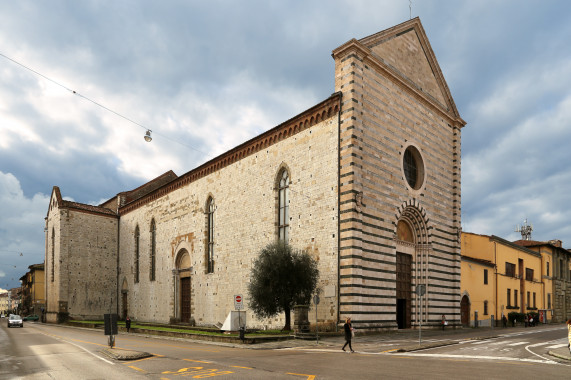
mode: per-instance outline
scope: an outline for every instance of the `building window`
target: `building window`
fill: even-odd
[[[134,260],[135,270],[134,282],[137,283],[139,282],[139,257],[140,251],[139,247],[140,239],[139,227],[137,226],[136,226],[134,238],[135,238],[134,244],[135,242],[135,256]]]
[[[514,289],[514,306],[517,307],[518,307],[518,290]]]
[[[51,249],[51,282],[54,282],[55,276],[54,274],[55,270],[55,230],[56,229],[52,228],[52,232]]]
[[[536,308],[536,292],[533,292],[533,308]]]
[[[484,310],[483,314],[486,315],[488,315],[488,301],[486,300],[483,305],[484,306]]]
[[[151,237],[151,241],[150,264],[150,281],[155,281],[156,277],[156,224],[154,219],[152,219],[150,229]]]
[[[420,153],[416,147],[412,146],[408,146],[405,151],[403,157],[403,169],[406,180],[411,189],[417,190],[420,189],[423,184],[424,180],[424,165],[422,157]]]
[[[527,291],[527,304],[526,302],[527,308],[531,307],[531,303],[530,302],[531,296],[530,291]]]
[[[526,281],[533,281],[534,270],[529,268],[526,268],[525,271]]]
[[[212,197],[210,197],[207,202],[207,246],[206,269],[206,273],[214,273],[214,262],[213,258],[214,244],[214,216],[215,206],[214,201]]]
[[[551,309],[551,295],[549,292],[547,295],[547,309]]]
[[[515,264],[507,262],[505,264],[505,275],[509,277],[515,277]]]
[[[488,284],[488,270],[486,269],[484,269],[484,284]]]
[[[289,237],[289,174],[287,170],[283,169],[280,176],[279,186],[278,201],[279,206],[278,217],[278,236],[280,240],[287,242]]]
[[[562,279],[564,278],[563,265],[563,259],[560,259],[559,267],[560,273],[559,278]]]
[[[510,307],[511,307],[511,289],[507,289],[507,306]]]
[[[546,262],[546,274],[549,278],[550,274],[550,263],[548,262]]]

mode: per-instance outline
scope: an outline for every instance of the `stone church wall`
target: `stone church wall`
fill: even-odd
[[[68,313],[69,317],[75,319],[102,319],[105,313],[116,312],[116,299],[113,300],[117,285],[117,260],[116,256],[117,246],[117,218],[110,216],[99,215],[71,209],[58,207],[50,211],[47,220],[48,229],[46,233],[46,273],[48,322],[57,322],[57,313]],[[54,274],[52,283],[52,230],[55,234],[53,261]]]
[[[125,284],[128,298],[128,313],[134,320],[166,323],[178,317],[175,313],[175,282],[173,274],[178,252],[185,248],[191,255],[191,315],[196,325],[212,325],[223,322],[233,307],[233,296],[241,293],[245,299],[248,326],[282,328],[284,323],[283,314],[269,320],[257,320],[249,309],[247,287],[252,263],[260,249],[277,238],[277,177],[280,169],[286,166],[290,175],[290,244],[295,248],[306,249],[318,260],[320,273],[321,302],[318,308],[319,321],[334,323],[337,318],[337,175],[338,115],[329,118],[197,180],[122,215],[120,225],[120,284]],[[205,262],[207,217],[204,208],[210,195],[215,203],[214,273],[207,274]],[[150,228],[152,219],[156,222],[157,240],[156,281],[150,281]],[[134,283],[134,231],[138,224],[140,231],[140,282]]]
[[[412,89],[389,68],[372,52],[358,46],[336,54],[336,90],[343,93],[341,124],[341,196],[340,297],[340,319],[350,315],[356,324],[373,328],[395,327],[396,241],[396,225],[404,208],[414,209],[427,225],[429,235],[424,245],[411,248],[413,257],[412,280],[413,289],[418,282],[427,284],[423,321],[437,325],[443,313],[450,320],[459,320],[460,288],[460,248],[459,244],[460,212],[460,130],[442,108],[447,107],[430,95],[418,95],[421,91]],[[416,146],[421,153],[426,172],[425,183],[419,190],[410,189],[406,183],[402,164],[404,149],[410,145]],[[411,51],[420,51],[415,31],[411,30],[392,38],[383,52],[392,57]],[[415,61],[405,61],[411,78],[415,78],[415,70],[421,66]],[[416,73],[425,80],[427,71],[424,67]],[[420,272],[420,259],[425,271],[422,278],[416,278]],[[415,319],[414,294],[411,319]],[[438,90],[434,84],[429,90],[434,93]]]
[[[55,209],[50,206],[50,210],[46,219],[46,223],[45,240],[46,244],[45,267],[46,295],[46,308],[47,312],[46,317],[48,322],[54,323],[57,322],[57,313],[59,309],[59,302],[62,298],[60,285],[61,279],[60,271],[61,267],[61,259],[60,254],[62,242],[61,235],[61,214],[65,214],[64,210]],[[55,202],[52,198],[52,204]]]

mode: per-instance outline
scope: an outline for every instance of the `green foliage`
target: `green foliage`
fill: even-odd
[[[284,329],[289,330],[290,311],[294,305],[306,305],[310,303],[318,284],[319,272],[316,261],[305,251],[295,250],[281,240],[267,245],[261,251],[253,264],[251,272],[251,281],[248,286],[249,298],[249,306],[258,317],[265,318],[274,316],[281,312],[286,312],[286,325]]]

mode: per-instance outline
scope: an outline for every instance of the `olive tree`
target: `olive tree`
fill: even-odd
[[[295,250],[290,246],[282,241],[278,241],[269,244],[260,251],[259,255],[254,261],[251,272],[251,281],[248,286],[249,298],[249,306],[258,317],[265,318],[274,316],[281,312],[285,312],[285,325],[283,330],[291,330],[291,321],[290,312],[294,305],[305,305],[310,303],[312,297],[316,290],[319,276],[317,261],[305,251]]]

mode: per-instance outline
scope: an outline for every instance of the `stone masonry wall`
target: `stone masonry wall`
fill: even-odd
[[[418,95],[389,73],[392,68],[387,68],[365,48],[356,46],[334,54],[336,65],[336,90],[343,93],[341,120],[340,202],[341,206],[340,289],[340,317],[351,316],[357,326],[385,328],[395,327],[396,301],[396,225],[405,208],[412,208],[427,226],[429,236],[423,247],[416,247],[416,257],[413,253],[413,288],[420,280],[428,286],[423,321],[437,325],[441,315],[446,314],[449,320],[459,322],[460,286],[460,249],[458,238],[460,223],[460,130],[442,110],[429,105]],[[417,190],[410,189],[405,180],[402,165],[404,149],[411,144],[421,152],[426,173],[424,186]],[[400,35],[392,39],[390,49],[411,50],[418,47],[406,45],[417,39]],[[421,279],[414,278],[419,252],[427,256],[425,266],[428,275]],[[411,317],[415,319],[414,294]],[[356,197],[362,193],[362,201]]]
[[[65,233],[69,237],[62,246],[61,254],[64,258],[61,269],[64,281],[61,285],[62,293],[62,298],[67,299],[70,318],[79,319],[102,319],[105,313],[116,313],[117,299],[115,295],[117,287],[117,218],[70,210],[65,217]]]
[[[46,222],[46,243],[45,266],[47,322],[59,322],[58,313],[68,313],[69,317],[75,319],[102,319],[104,313],[116,313],[117,301],[115,297],[117,285],[117,218],[112,215],[103,215],[67,207],[62,200],[58,189],[53,192]]]
[[[281,167],[287,167],[290,175],[290,244],[295,248],[306,249],[318,260],[320,273],[321,302],[318,308],[318,320],[335,323],[337,319],[337,193],[337,148],[338,144],[337,113],[331,117],[217,171],[154,200],[120,217],[120,284],[127,283],[128,313],[133,320],[167,323],[180,317],[175,309],[176,286],[173,274],[178,253],[185,248],[191,255],[191,316],[197,325],[212,325],[223,322],[230,311],[234,310],[233,299],[234,294],[243,294],[249,327],[283,328],[283,314],[269,320],[258,320],[249,309],[247,287],[252,263],[260,249],[277,238],[277,177]],[[206,221],[205,206],[209,196],[214,198],[215,206],[214,273],[206,274],[205,256],[206,248]],[[150,281],[150,224],[154,218],[157,230],[156,281]],[[134,231],[138,224],[140,231],[140,282],[134,283]],[[316,315],[312,308],[310,316]]]

